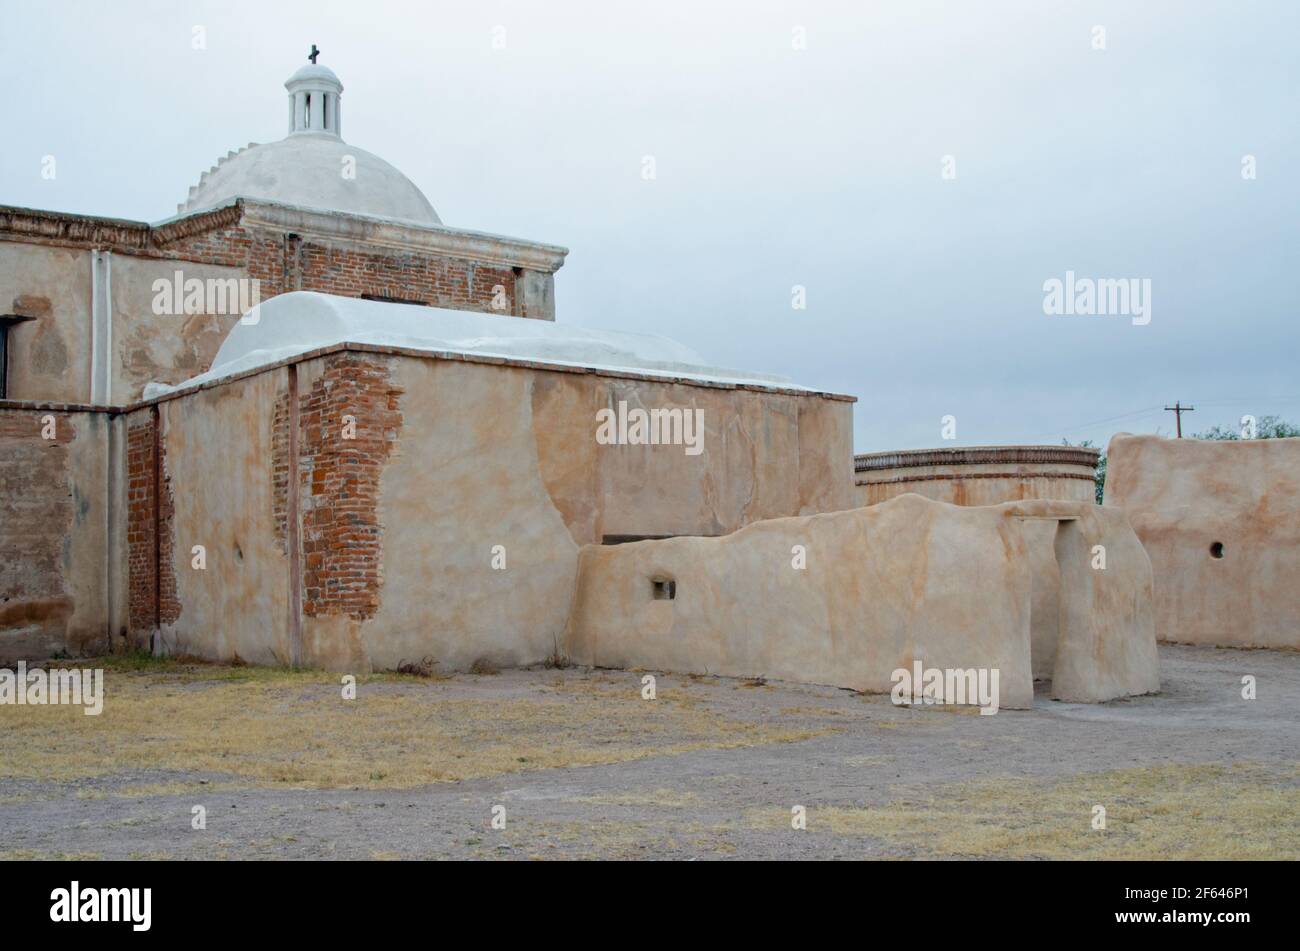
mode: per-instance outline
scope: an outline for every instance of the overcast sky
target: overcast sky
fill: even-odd
[[[575,325],[662,333],[694,347],[712,364],[785,374],[799,383],[855,395],[856,450],[1108,439],[1113,431],[1172,432],[1171,402],[1192,403],[1191,430],[1272,413],[1300,422],[1300,5],[1291,0],[769,3],[648,0],[642,2],[280,3],[52,3],[7,6],[0,45],[0,203],[151,221],[171,216],[201,172],[232,148],[285,135],[285,81],[315,42],[343,82],[344,139],[391,161],[423,190],[447,225],[561,243],[572,252],[557,278],[557,320]],[[1044,281],[1078,277],[1150,279],[1152,319],[1044,315]],[[957,417],[956,443],[940,439],[942,416]],[[806,310],[792,308],[793,286],[806,287]],[[56,157],[57,178],[40,177],[45,155]],[[1243,179],[1243,156],[1254,156],[1257,178]],[[207,49],[193,49],[194,27],[203,26]],[[653,155],[656,178],[643,179],[644,157]],[[944,179],[944,156],[952,156],[956,179]]]

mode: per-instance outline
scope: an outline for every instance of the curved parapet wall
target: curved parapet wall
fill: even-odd
[[[984,507],[958,507],[908,495],[875,507],[759,522],[721,538],[679,538],[581,550],[577,594],[566,634],[567,652],[574,662],[598,666],[783,679],[876,692],[890,692],[896,669],[926,668],[999,670],[1000,707],[1031,707],[1034,678],[1052,680],[1052,696],[1081,703],[1158,691],[1159,681],[1152,612],[1150,563],[1123,513],[1087,502],[1035,501]],[[1104,569],[1094,562],[1098,545],[1107,552]]]
[[[1100,451],[1091,448],[1055,446],[1002,446],[893,451],[855,455],[855,497],[859,505],[873,505],[906,493],[914,493],[939,501],[968,506],[989,505],[1025,499],[1059,499],[1085,502],[1095,500],[1095,471]]]
[[[1161,641],[1227,646],[1300,648],[1300,458],[1300,439],[1210,441],[1118,434],[1109,443],[1105,508],[1123,508],[1151,558],[1155,578],[1157,635]]]

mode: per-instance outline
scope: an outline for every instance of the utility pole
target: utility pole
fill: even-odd
[[[1188,406],[1184,407],[1178,400],[1173,406],[1167,406],[1163,408],[1167,411],[1171,411],[1175,412],[1176,416],[1177,438],[1182,438],[1181,425],[1181,413],[1194,411],[1194,407]]]

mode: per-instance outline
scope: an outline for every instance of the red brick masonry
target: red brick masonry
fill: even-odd
[[[302,513],[303,613],[307,616],[345,615],[358,620],[372,617],[378,608],[382,573],[382,528],[378,519],[378,498],[381,474],[398,438],[402,422],[398,403],[402,391],[390,383],[387,364],[347,352],[328,357],[325,371],[299,399],[299,478]],[[288,395],[277,400],[272,443],[273,506],[277,536],[283,549],[288,545]],[[355,419],[355,438],[348,438],[346,416]]]
[[[164,446],[157,433],[156,417],[152,412],[129,427],[127,437],[128,624],[132,632],[152,630],[156,622],[163,624],[172,623],[180,617],[181,609],[176,587],[173,528],[174,498],[166,470],[165,449],[160,460],[154,452]],[[161,471],[164,491],[156,497],[157,475]]]

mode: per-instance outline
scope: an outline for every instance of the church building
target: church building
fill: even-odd
[[[554,277],[568,253],[563,247],[446,226],[417,186],[389,163],[344,141],[341,80],[314,59],[288,78],[286,138],[232,151],[202,175],[171,218],[152,223],[0,207],[0,661],[137,649],[218,660],[370,670],[431,658],[443,670],[538,663],[561,654],[584,547],[680,536],[720,536],[759,520],[852,508],[852,397],[810,390],[773,375],[717,368],[686,346],[654,335],[585,330],[556,321]]]

